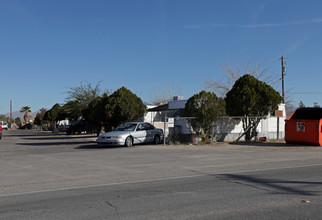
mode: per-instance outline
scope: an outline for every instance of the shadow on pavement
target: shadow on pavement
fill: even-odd
[[[73,139],[79,139],[90,138],[94,138],[98,137],[94,135],[89,135],[73,136],[68,136],[66,135],[62,136],[58,136],[54,135],[52,136],[48,136],[46,137],[40,136],[37,138],[33,137],[29,138],[25,137],[27,138],[23,138],[21,139],[32,140],[58,140],[56,139],[60,140],[64,139],[68,140]]]
[[[63,145],[78,145],[86,143],[95,143],[92,141],[85,141],[77,142],[74,141],[70,142],[45,142],[29,143],[16,143],[16,145],[33,146],[46,146]]]
[[[252,176],[246,175],[228,174],[223,175],[213,175],[218,177],[222,180],[251,187],[271,193],[288,194],[296,195],[315,196],[320,195],[317,193],[321,193],[321,191],[315,191],[317,192],[306,190],[309,185],[322,185],[322,182],[315,182],[297,181],[293,181],[274,179],[265,179],[259,178]],[[284,185],[287,184],[288,186]],[[294,184],[291,186],[289,185]]]
[[[123,148],[126,146],[110,145],[100,146],[96,143],[92,143],[94,144],[82,145],[81,146],[74,148],[77,149],[107,149],[111,148],[109,149],[114,148]]]
[[[292,144],[288,144],[284,142],[229,142],[230,145],[234,145],[243,146],[245,145],[250,146],[267,147],[320,147],[318,146],[308,145]]]

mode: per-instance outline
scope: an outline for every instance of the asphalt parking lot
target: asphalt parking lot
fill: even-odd
[[[54,135],[50,133],[24,130],[4,131],[4,136],[0,143],[0,208],[0,218],[7,219],[89,219],[140,219],[144,218],[155,219],[274,219],[317,219],[322,214],[317,207],[322,206],[322,180],[319,174],[322,169],[322,148],[313,146],[296,146],[279,143],[251,144],[253,145],[222,143],[209,146],[177,145],[173,146],[153,145],[136,145],[130,148],[122,147],[98,147],[95,142],[95,137],[88,135]],[[311,203],[306,206],[306,200]]]
[[[278,143],[256,144],[252,145],[221,143],[211,146],[202,146],[180,145],[175,146],[151,145],[136,145],[132,148],[120,147],[98,147],[95,142],[95,136],[85,135],[76,135],[72,136],[62,135],[54,135],[50,133],[24,130],[17,130],[13,131],[5,131],[4,136],[0,143],[0,175],[7,177],[0,180],[0,193],[4,194],[40,190],[53,189],[63,187],[70,187],[127,181],[133,181],[158,178],[164,178],[209,173],[220,173],[244,170],[253,170],[321,163],[322,153],[322,148],[313,146],[290,146]]]

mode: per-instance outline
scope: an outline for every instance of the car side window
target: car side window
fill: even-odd
[[[145,130],[143,124],[139,124],[138,127],[138,129],[136,130],[140,131]]]
[[[150,124],[146,123],[145,126],[145,130],[152,130],[155,128]]]

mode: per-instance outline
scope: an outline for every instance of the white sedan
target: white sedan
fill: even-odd
[[[151,143],[158,144],[162,141],[164,136],[163,134],[163,130],[155,128],[152,124],[144,122],[130,122],[121,125],[111,132],[106,133],[99,135],[96,141],[99,145],[124,145],[130,148],[133,144],[146,143]]]

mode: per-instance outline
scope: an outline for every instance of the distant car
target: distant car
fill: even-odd
[[[2,137],[2,126],[0,122],[0,140]]]
[[[106,133],[99,135],[96,141],[99,145],[124,145],[130,148],[133,144],[148,143],[160,144],[164,137],[163,130],[155,128],[152,124],[144,122],[130,122],[121,125],[111,132]]]
[[[5,122],[1,121],[0,124],[2,125],[2,129],[7,130],[8,130],[8,124]]]

